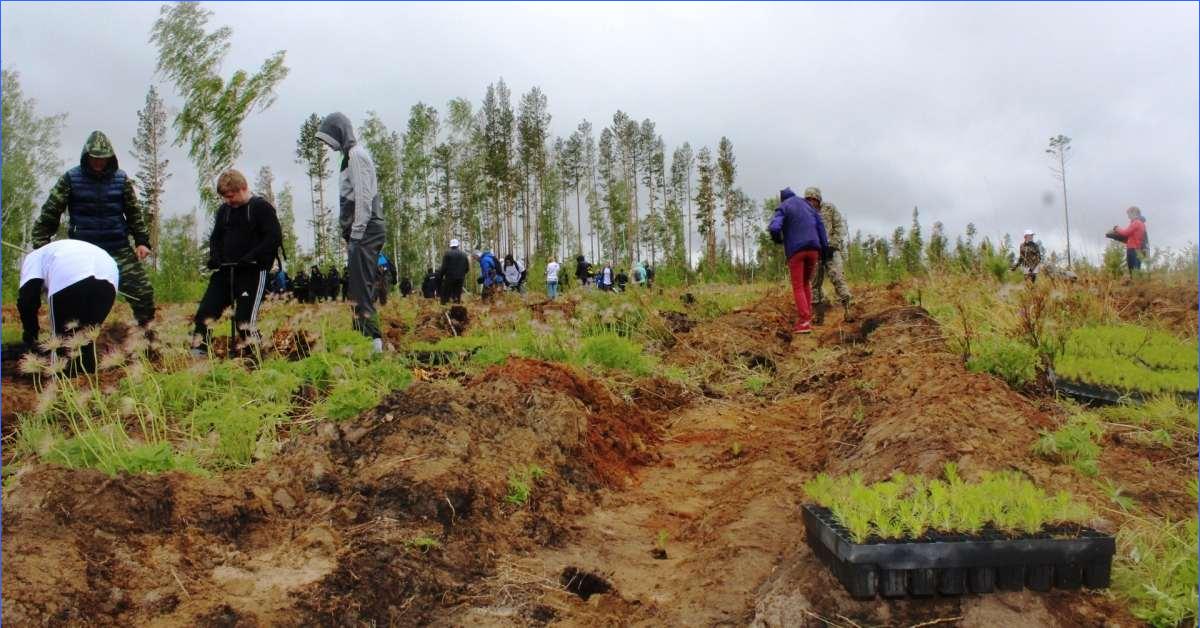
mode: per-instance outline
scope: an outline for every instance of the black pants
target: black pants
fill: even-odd
[[[231,280],[234,311],[233,318],[234,324],[237,328],[239,338],[243,339],[256,334],[257,315],[261,304],[266,282],[266,271],[251,267],[231,268],[225,267],[212,274],[208,286],[199,304],[195,317],[194,333],[198,336],[205,347],[210,341],[212,336],[207,323],[217,320],[231,304]]]
[[[441,304],[444,305],[451,301],[455,303],[461,303],[461,299],[464,283],[464,279],[457,279],[445,278],[439,291]]]
[[[79,330],[102,324],[111,310],[116,298],[116,290],[111,283],[94,277],[89,277],[75,283],[48,297],[50,321],[55,336],[68,336]],[[80,355],[72,360],[70,369],[81,369],[86,372],[94,372],[96,368],[96,355],[94,343],[89,343],[80,348]],[[31,307],[34,314],[34,330],[26,329],[26,340],[32,330],[33,341],[36,341],[36,312],[40,307],[41,286],[37,286],[37,293],[36,303],[29,303],[29,294],[22,294],[24,303],[19,303],[19,309],[26,310]]]

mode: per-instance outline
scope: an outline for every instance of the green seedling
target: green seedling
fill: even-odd
[[[733,458],[739,458],[742,454],[742,446],[740,442],[734,441],[730,447],[730,453]]]
[[[420,550],[422,553],[427,552],[431,549],[436,549],[441,547],[440,542],[434,538],[424,535],[415,537],[406,541],[406,546],[415,549]]]
[[[530,465],[523,468],[518,468],[510,471],[508,479],[508,492],[505,497],[505,501],[518,505],[525,505],[531,496],[533,483],[545,477],[547,471],[536,465]]]
[[[884,539],[918,538],[930,530],[976,534],[989,524],[999,529],[1015,532],[1036,533],[1050,523],[1086,521],[1091,515],[1089,511],[1063,491],[1050,497],[1021,476],[1011,473],[987,473],[976,482],[968,482],[959,475],[956,464],[947,464],[944,470],[945,479],[929,480],[897,473],[889,481],[864,485],[860,474],[834,479],[822,473],[805,484],[804,489],[808,497],[829,508],[855,542],[863,542],[874,535]]]

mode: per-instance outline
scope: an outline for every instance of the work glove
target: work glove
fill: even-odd
[[[826,247],[821,250],[821,262],[828,262],[832,260],[834,248]]]
[[[783,244],[783,237],[781,232],[771,232],[770,234],[773,242],[777,244]]]

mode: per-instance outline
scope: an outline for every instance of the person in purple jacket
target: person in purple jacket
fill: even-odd
[[[769,231],[774,242],[784,244],[798,317],[792,333],[807,334],[812,332],[811,280],[819,262],[829,254],[827,234],[819,213],[821,193],[818,188],[810,187],[805,190],[805,198],[800,200],[790,188],[783,189],[780,194],[781,201],[769,225]]]

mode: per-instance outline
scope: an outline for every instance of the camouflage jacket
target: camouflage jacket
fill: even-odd
[[[829,246],[841,251],[845,251],[845,241],[847,228],[844,220],[834,204],[830,203],[822,203],[820,210],[820,215],[826,229]]]
[[[1036,242],[1023,242],[1020,247],[1017,266],[1026,268],[1032,270],[1036,268],[1041,264],[1043,256],[1041,246]]]
[[[59,178],[53,187],[32,228],[32,246],[35,248],[43,246],[53,239],[59,229],[62,213],[70,210],[70,200],[72,196],[71,178],[69,170]],[[150,246],[150,237],[146,217],[141,207],[133,180],[126,176],[123,191],[124,219],[129,233],[136,245]],[[80,155],[80,168],[87,170],[89,153],[96,156],[104,155],[110,162],[105,171],[107,176],[118,171],[117,158],[108,139],[100,131],[95,131],[87,139]]]

